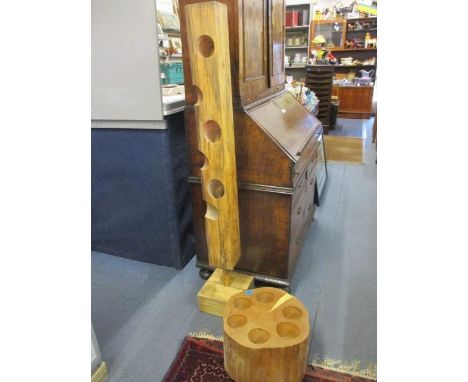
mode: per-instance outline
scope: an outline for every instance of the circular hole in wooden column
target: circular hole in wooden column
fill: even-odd
[[[284,308],[282,312],[284,317],[288,319],[296,319],[301,317],[302,315],[302,311],[299,309],[295,307],[291,306]]]
[[[202,153],[201,154],[203,157],[203,165],[201,166],[201,170],[206,170],[208,168],[209,164],[208,158]]]
[[[209,141],[214,143],[215,142],[219,140],[221,136],[221,130],[219,125],[216,121],[210,120],[204,124],[204,130],[205,136]]]
[[[258,302],[263,303],[271,303],[275,300],[275,296],[273,293],[264,291],[256,294],[255,293],[255,297]]]
[[[224,196],[225,189],[223,184],[220,180],[216,179],[211,179],[208,184],[208,191],[211,196],[216,199],[219,199]]]
[[[257,344],[261,344],[265,342],[270,338],[270,334],[265,330],[260,328],[256,328],[249,331],[248,336],[249,340],[254,343]]]
[[[228,317],[227,322],[230,327],[235,328],[241,327],[245,325],[247,321],[247,318],[243,315],[239,314],[235,314]]]
[[[234,300],[233,304],[235,308],[239,309],[241,310],[250,308],[252,306],[252,302],[249,299],[245,298],[239,298],[235,300]]]
[[[198,51],[203,57],[207,58],[211,56],[213,54],[214,50],[214,43],[211,37],[207,35],[203,35],[198,38]]]
[[[277,332],[280,337],[291,338],[295,338],[299,336],[300,332],[299,328],[295,325],[288,322],[282,322],[277,325]]]
[[[186,98],[187,102],[193,105],[199,105],[203,100],[203,94],[199,87],[195,85],[192,85],[191,90],[187,95],[186,93]]]

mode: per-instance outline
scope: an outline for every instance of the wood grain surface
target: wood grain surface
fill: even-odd
[[[195,106],[195,114],[197,129],[198,150],[205,156],[201,172],[203,199],[206,203],[205,222],[209,261],[210,265],[224,269],[233,269],[240,256],[240,240],[235,150],[233,109],[230,66],[227,9],[226,5],[214,1],[187,5],[185,9],[185,13],[192,83],[192,102]]]
[[[272,5],[269,0],[218,0],[228,7],[228,26],[229,30],[232,85],[235,105],[239,106],[248,104],[284,89],[284,37],[284,0],[274,0]],[[185,54],[183,58],[184,70],[184,80],[187,94],[192,85],[192,77],[188,58]],[[182,44],[182,51],[187,52],[188,44],[184,37],[186,33],[185,12],[180,12]],[[208,0],[179,0],[180,9],[191,4],[204,2]],[[282,21],[272,23],[271,18]]]
[[[232,296],[227,302],[223,319],[224,327],[224,363],[225,369],[232,379],[238,382],[262,381],[277,382],[300,382],[304,376],[306,369],[310,331],[308,311],[298,299],[280,289],[274,288],[259,288]]]
[[[223,317],[226,303],[230,297],[246,290],[254,287],[254,277],[231,271],[223,271],[220,269],[216,269],[201,289],[197,295],[198,299],[199,310],[203,312],[221,317]],[[223,280],[227,272],[231,281],[226,286]]]
[[[328,161],[332,161],[356,163],[363,163],[364,157],[364,139],[356,137],[332,136],[328,135],[329,136],[324,136],[324,141],[327,158]]]
[[[227,7],[232,95],[234,107],[234,127],[239,206],[241,257],[235,269],[269,279],[274,278],[282,287],[292,275],[295,263],[300,253],[309,224],[313,220],[314,206],[314,174],[318,133],[321,129],[320,122],[284,89],[283,47],[284,21],[284,0],[219,0]],[[209,3],[209,0],[179,0],[183,51],[184,77],[187,99],[193,103],[185,105],[185,124],[189,150],[192,199],[198,266],[210,269],[205,217],[206,207],[200,182],[202,169],[206,160],[198,145],[199,137],[196,100],[196,92],[192,95],[193,85],[197,85],[192,75],[193,71],[189,48],[185,9],[193,4]],[[210,19],[204,16],[204,22],[208,24]]]
[[[370,86],[350,86],[346,87],[338,86],[333,86],[333,95],[338,96],[340,104],[339,107],[339,116],[342,118],[369,118],[372,111],[372,101],[374,88]]]

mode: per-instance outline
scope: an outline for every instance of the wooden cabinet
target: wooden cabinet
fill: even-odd
[[[308,65],[306,68],[306,86],[313,91],[319,100],[318,111],[317,117],[322,123],[325,134],[328,134],[330,123],[330,107],[333,85],[334,66],[330,65]]]
[[[373,92],[374,88],[370,86],[335,86],[333,89],[333,95],[338,96],[340,104],[339,109],[339,116],[343,118],[370,118],[372,108]]]
[[[316,182],[317,154],[320,135],[322,131],[320,122],[301,105],[287,92],[281,92],[275,97],[262,104],[250,109],[243,108],[235,110],[235,128],[241,243],[241,257],[235,269],[240,271],[254,274],[257,279],[281,286],[288,286],[304,241],[305,235],[312,220],[315,208],[314,201]],[[192,197],[198,266],[209,269],[204,218],[206,206],[202,199],[200,179],[200,169],[204,161],[196,146],[196,133],[194,111],[186,110],[186,129],[188,137],[191,168],[190,182],[192,186]]]
[[[271,4],[269,8],[270,13],[269,20],[271,21],[268,26],[270,28],[269,33],[270,66],[270,82],[269,86],[272,87],[284,85],[285,79],[284,54],[285,28],[284,30],[284,14],[285,4],[284,0],[270,0]]]
[[[284,0],[217,0],[220,2],[226,4],[228,8],[231,70],[234,105],[245,105],[277,92],[284,88]],[[184,6],[194,3],[203,2],[203,0],[180,0],[180,14],[181,34],[185,37],[185,17]],[[186,89],[191,89],[191,74],[184,70],[184,74]],[[183,53],[188,51],[187,40],[183,37],[182,42]],[[184,67],[189,67],[189,56],[184,55],[183,59]]]
[[[313,49],[314,45],[312,42],[314,38],[318,35],[322,35],[325,39],[327,43],[327,49],[343,48],[345,40],[346,32],[346,19],[337,19],[333,20],[313,20],[310,30],[309,47],[309,53]]]
[[[231,68],[233,87],[236,163],[237,169],[241,247],[241,257],[235,269],[254,275],[256,279],[287,288],[300,252],[309,223],[313,220],[317,154],[319,139],[322,130],[320,122],[284,89],[284,0],[237,0],[224,2],[228,7]],[[189,181],[191,185],[197,260],[197,265],[203,269],[209,269],[205,225],[206,204],[202,198],[200,171],[205,159],[198,149],[196,129],[195,107],[189,97],[185,112],[186,133],[189,147],[190,173]],[[190,64],[188,57],[184,57],[184,73],[186,81],[186,94],[191,94]],[[184,7],[196,0],[180,0],[181,16],[185,14]],[[181,17],[182,44],[187,45],[184,21]]]

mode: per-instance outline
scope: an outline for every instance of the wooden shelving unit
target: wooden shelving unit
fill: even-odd
[[[336,54],[338,60],[344,56],[341,54],[351,52],[356,55],[359,60],[364,57],[366,53],[377,52],[377,47],[346,47],[345,41],[360,40],[359,44],[364,43],[366,33],[368,33],[372,36],[377,37],[377,18],[372,17],[370,18],[341,19],[327,20],[313,20],[309,32],[309,56],[313,47],[311,43],[316,34],[322,34],[320,31],[316,33],[317,29],[324,28],[324,25],[329,25],[330,34],[329,39],[332,38],[335,45],[334,47],[328,47],[327,49]],[[360,23],[360,29],[354,29],[350,30],[351,25],[355,25],[356,23]],[[367,24],[373,25],[371,28],[363,28]]]
[[[289,27],[285,27],[285,30],[296,30],[309,29],[309,25],[305,25],[303,26],[299,26]]]
[[[309,47],[306,45],[304,46],[285,46],[285,49],[306,49]]]
[[[373,57],[377,58],[377,47],[369,47],[371,48],[359,47],[345,48],[345,41],[348,41],[348,46],[353,39],[362,41],[355,41],[351,43],[364,44],[365,36],[367,32],[372,37],[377,37],[377,17],[365,18],[327,20],[314,20],[311,25],[309,39],[309,56],[312,49],[311,42],[315,36],[315,30],[327,30],[324,25],[330,24],[329,38],[328,43],[333,37],[333,42],[336,47],[327,48],[337,59],[339,64],[342,57],[352,57],[356,60],[363,62]],[[339,111],[339,116],[347,118],[369,118],[372,110],[373,86],[362,86],[347,85],[343,86],[333,86],[333,95],[338,96],[340,102]],[[344,65],[338,64],[333,66],[335,79],[345,78],[352,73],[357,77],[360,70],[374,71],[373,77],[375,80],[377,67],[377,62],[373,64]],[[354,27],[358,27],[358,29],[351,29]],[[315,91],[313,87],[310,88]]]
[[[180,26],[178,22],[178,17],[177,13],[174,14],[166,12],[161,12],[157,9],[156,16],[158,23],[158,43],[160,51],[160,58],[161,62],[182,62],[182,53],[174,53],[168,56],[165,51],[168,46],[172,44],[172,40],[176,40],[180,41],[181,34],[180,30]],[[168,24],[170,21],[170,25]]]
[[[286,0],[286,12],[293,10],[308,10],[308,19],[306,25],[289,27],[285,27],[285,55],[291,57],[291,62],[296,54],[296,53],[300,53],[300,54],[308,57],[309,42],[308,38],[310,34],[310,27],[314,11],[314,6],[311,1],[290,0]],[[285,66],[286,75],[292,75],[295,80],[300,80],[301,78],[305,78],[305,64],[301,65],[293,65],[290,66],[286,65]],[[306,45],[288,45],[288,38],[300,34],[301,32],[305,34]]]

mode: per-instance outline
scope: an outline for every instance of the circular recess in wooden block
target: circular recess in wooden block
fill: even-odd
[[[234,307],[241,310],[250,308],[252,306],[252,302],[249,299],[240,297],[242,298],[239,298],[235,299],[233,303]]]
[[[207,58],[211,56],[213,54],[214,50],[214,43],[211,37],[207,35],[203,35],[198,38],[198,51],[203,57]]]
[[[235,294],[228,299],[225,306],[223,323],[224,335],[224,363],[225,369],[231,378],[236,381],[241,381],[296,382],[302,381],[306,370],[310,334],[309,319],[309,313],[300,300],[280,289],[268,287],[264,287]],[[244,316],[246,320],[244,325],[235,327],[231,326],[233,320],[235,326],[238,322],[231,317],[238,315]]]
[[[276,298],[274,294],[269,292],[263,291],[262,292],[256,293],[255,296],[256,300],[261,303],[272,303]]]
[[[284,317],[288,319],[296,319],[301,317],[302,315],[302,314],[301,310],[295,307],[291,306],[284,308],[282,312]]]
[[[216,179],[211,179],[208,184],[208,191],[211,196],[216,199],[219,199],[224,196],[225,191],[223,183],[220,180]]]
[[[265,330],[261,328],[257,328],[250,330],[248,334],[248,337],[251,342],[255,344],[261,344],[266,342],[270,338],[270,334]]]
[[[247,319],[244,315],[238,314],[233,314],[227,318],[228,325],[233,328],[236,328],[241,327],[245,325],[247,321]]]
[[[203,100],[203,94],[199,87],[195,85],[192,85],[190,92],[186,94],[186,98],[187,102],[193,105],[199,105]]]
[[[295,325],[291,323],[287,322],[282,322],[277,325],[277,332],[280,337],[293,338],[295,338],[299,336],[300,332],[299,328]]]
[[[219,125],[216,121],[210,120],[204,124],[204,130],[205,136],[209,141],[214,143],[215,142],[219,140],[221,136],[221,129]]]

